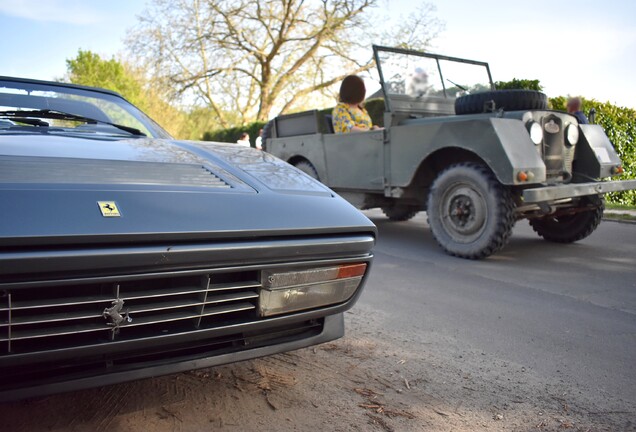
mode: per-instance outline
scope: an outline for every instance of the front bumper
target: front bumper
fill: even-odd
[[[227,345],[232,336],[214,346],[206,353],[187,354],[187,350],[179,357],[158,360],[149,356],[145,359],[142,355],[139,362],[123,361],[119,363],[110,361],[108,365],[100,370],[78,368],[63,375],[51,375],[40,377],[34,372],[35,380],[19,385],[0,385],[0,402],[13,401],[33,397],[40,397],[57,393],[86,389],[100,386],[118,384],[130,381],[216,366],[266,356],[298,349],[338,339],[344,335],[344,315],[340,313],[317,320],[301,322],[299,326],[273,327],[270,323],[266,333],[272,338],[259,340],[257,334],[266,332],[253,332],[253,338],[238,337],[233,341],[234,347]],[[248,347],[251,340],[254,347]]]
[[[525,204],[529,204],[543,202],[547,202],[560,199],[573,198],[583,196],[604,194],[606,193],[636,189],[636,180],[626,180],[622,181],[595,182],[575,184],[567,184],[555,186],[549,186],[526,189],[523,192],[523,200]]]
[[[224,242],[170,246],[152,245],[148,246],[25,250],[17,249],[0,252],[0,401],[11,400],[109,384],[238,361],[300,348],[335,339],[343,335],[342,313],[354,305],[362,291],[369,269],[352,297],[341,303],[269,317],[259,315],[259,294],[263,288],[263,271],[302,269],[350,263],[371,263],[375,236],[370,233],[253,240],[241,242]],[[118,324],[106,310],[112,308],[113,300],[123,300],[121,314],[131,317],[131,322]]]

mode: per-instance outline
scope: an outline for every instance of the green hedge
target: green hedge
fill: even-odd
[[[373,124],[384,128],[384,115],[385,107],[383,98],[378,98],[376,99],[371,99],[366,102],[365,107],[371,118]]]
[[[254,122],[245,126],[205,132],[202,139],[205,141],[211,141],[229,143],[236,143],[243,132],[248,132],[250,139],[250,145],[255,148],[255,140],[259,133],[259,130],[262,129],[265,124],[264,122]]]

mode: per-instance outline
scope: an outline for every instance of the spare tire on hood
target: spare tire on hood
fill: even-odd
[[[507,89],[482,92],[460,96],[455,101],[455,112],[457,115],[466,114],[476,114],[501,109],[507,111],[530,110],[544,110],[548,108],[548,102],[547,97],[544,93],[533,90]]]

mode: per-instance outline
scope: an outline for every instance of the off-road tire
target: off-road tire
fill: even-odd
[[[545,110],[548,106],[548,100],[546,95],[542,92],[530,90],[505,89],[507,90],[500,90],[481,92],[458,97],[455,101],[455,112],[457,115],[466,114],[475,114],[485,112],[488,101],[494,101],[494,108],[507,111],[530,110]]]
[[[392,221],[406,221],[411,219],[418,213],[420,209],[416,206],[410,205],[404,205],[397,204],[392,206],[386,206],[381,208],[384,214]]]
[[[319,181],[319,177],[317,171],[314,166],[310,162],[305,160],[302,160],[295,163],[294,162],[294,166],[308,175],[313,178]]]
[[[433,236],[442,249],[454,256],[471,259],[479,259],[484,258],[498,251],[506,245],[511,235],[515,220],[514,212],[515,204],[509,189],[497,181],[493,173],[485,166],[474,163],[459,163],[449,167],[439,174],[435,180],[429,193],[427,209],[428,222]]]
[[[546,216],[541,218],[529,219],[529,223],[535,232],[546,240],[551,242],[562,243],[570,243],[582,240],[590,235],[598,226],[602,219],[605,207],[603,198],[596,196],[582,200],[582,205],[592,204],[598,206],[587,211],[578,212],[571,215],[553,216]]]

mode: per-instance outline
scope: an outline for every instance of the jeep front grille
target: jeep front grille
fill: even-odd
[[[541,125],[544,131],[542,149],[542,155],[546,168],[546,174],[548,181],[567,181],[571,177],[575,147],[565,145],[565,126],[563,120],[558,116],[554,114],[545,115],[541,120]]]
[[[131,340],[190,331],[255,320],[258,303],[260,284],[257,270],[243,272],[215,273],[193,276],[169,275],[144,279],[123,280],[113,283],[86,283],[78,284],[64,283],[0,291],[0,355],[74,347],[117,340]]]

